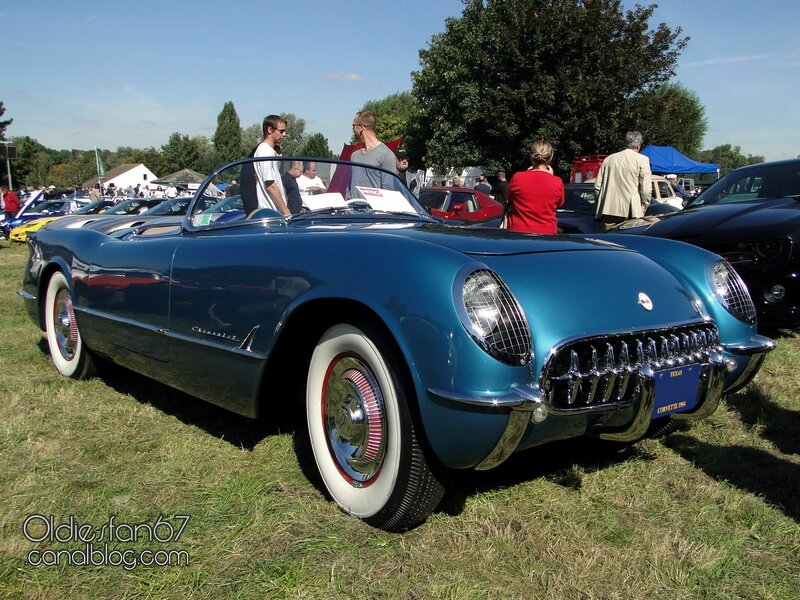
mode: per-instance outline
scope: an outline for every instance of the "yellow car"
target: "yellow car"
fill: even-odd
[[[68,216],[83,214],[96,214],[104,211],[114,205],[114,201],[102,199],[78,209],[69,215],[60,215],[48,217],[44,217],[28,221],[12,229],[9,235],[9,241],[16,242],[25,242],[29,234],[39,230],[45,225],[50,222]]]
[[[53,217],[45,217],[26,222],[11,230],[9,236],[9,240],[13,242],[26,242],[28,234],[38,230],[46,224],[53,220],[61,218],[61,216],[55,216]]]

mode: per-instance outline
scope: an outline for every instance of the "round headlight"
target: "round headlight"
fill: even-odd
[[[463,324],[474,340],[488,353],[502,362],[515,366],[527,364],[532,359],[532,342],[527,320],[521,307],[509,289],[496,273],[487,269],[471,271],[465,276],[461,286],[456,285],[456,291],[460,297],[456,302]]]
[[[756,319],[756,312],[754,304],[744,282],[736,271],[730,265],[727,261],[721,260],[715,263],[710,273],[710,283],[715,296],[728,312],[741,321],[752,324]]]
[[[783,240],[778,239],[776,240],[770,240],[760,241],[755,243],[755,252],[758,257],[765,258],[776,258],[782,254],[783,250]]]

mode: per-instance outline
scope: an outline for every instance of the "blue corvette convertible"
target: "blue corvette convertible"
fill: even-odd
[[[157,219],[132,228],[44,228],[29,239],[30,255],[21,291],[30,318],[45,332],[52,360],[60,373],[78,380],[93,375],[98,356],[246,416],[269,415],[293,397],[304,398],[308,437],[321,479],[331,498],[347,512],[385,530],[403,530],[422,522],[439,503],[452,469],[492,469],[518,450],[584,434],[622,442],[635,441],[675,420],[696,420],[712,414],[723,395],[741,387],[754,376],[774,342],[756,334],[754,305],[737,273],[719,256],[687,244],[657,238],[617,235],[544,236],[450,226],[428,215],[393,173],[333,160],[327,193],[306,198],[306,211],[287,218],[272,210],[207,212],[215,200],[205,193],[209,185],[239,180],[242,195],[264,197],[263,188],[276,183],[257,179],[252,162],[271,159],[243,159],[220,168],[199,188],[186,215]]]

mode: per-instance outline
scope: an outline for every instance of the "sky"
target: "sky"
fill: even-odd
[[[233,101],[243,128],[259,122],[269,113],[292,113],[306,121],[306,133],[323,133],[334,152],[350,139],[353,114],[366,102],[411,89],[411,72],[419,69],[419,50],[429,47],[432,36],[444,30],[445,19],[462,15],[462,0],[305,0],[301,2],[194,0],[0,0],[0,23],[4,41],[0,55],[0,98],[6,110],[2,119],[14,119],[5,137],[29,136],[51,149],[102,149],[162,147],[173,133],[212,138],[223,103]],[[708,126],[703,149],[725,144],[740,146],[742,152],[771,160],[800,156],[800,37],[795,33],[800,16],[800,3],[787,0],[660,0],[650,26],[663,21],[691,39],[680,57],[675,80],[696,93],[705,108]],[[634,2],[624,0],[624,6],[632,9]]]

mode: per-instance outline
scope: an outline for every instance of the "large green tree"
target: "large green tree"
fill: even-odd
[[[566,170],[574,155],[617,150],[626,130],[637,127],[633,105],[640,97],[672,78],[679,54],[687,42],[678,26],[673,30],[662,22],[650,30],[654,5],[623,11],[620,0],[464,0],[463,16],[447,20],[444,32],[434,35],[428,48],[420,52],[421,70],[412,74],[414,95],[420,108],[418,131],[426,131],[425,163],[438,168],[482,163],[491,168],[524,166],[532,141],[544,137],[555,144],[559,170]]]
[[[693,158],[697,156],[702,147],[702,142],[708,126],[704,107],[696,94],[679,83],[672,82],[662,85],[652,91],[642,94],[633,105],[633,113],[647,144],[662,146],[672,146],[684,154]]]
[[[224,105],[222,110],[217,117],[217,126],[213,138],[213,144],[216,151],[216,157],[221,163],[230,161],[240,157],[242,144],[240,121],[234,105],[232,101],[227,101]]]
[[[158,175],[163,176],[186,168],[202,172],[207,166],[204,159],[208,151],[208,140],[204,137],[190,137],[175,131],[170,137],[168,142],[161,149],[163,164],[166,173]]]

